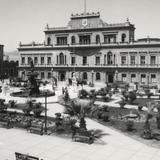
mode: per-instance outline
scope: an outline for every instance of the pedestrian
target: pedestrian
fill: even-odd
[[[62,88],[62,94],[64,95],[65,92],[65,88],[63,86]]]

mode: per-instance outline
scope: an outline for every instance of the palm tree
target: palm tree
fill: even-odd
[[[147,104],[147,109],[148,107],[146,118],[145,120],[143,133],[142,137],[146,139],[151,139],[152,137],[152,135],[150,125],[150,120],[153,116],[153,111],[155,107],[156,109],[156,105],[155,102],[149,101]]]
[[[79,124],[80,129],[85,130],[87,130],[86,125],[85,117],[90,114],[92,115],[94,111],[95,113],[96,109],[97,111],[98,109],[99,108],[94,105],[95,97],[89,100],[84,100],[77,98],[71,101],[71,103],[65,106],[65,113],[66,113],[72,116],[76,116],[79,120],[80,122],[80,126]]]

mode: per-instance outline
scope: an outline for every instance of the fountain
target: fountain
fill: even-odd
[[[31,70],[27,75],[28,79],[28,83],[26,88],[22,91],[16,92],[11,93],[11,96],[18,97],[44,97],[46,93],[46,91],[41,91],[39,90],[40,82],[37,81],[38,73],[36,72],[35,71],[33,60],[31,60],[30,65]],[[54,90],[53,92],[52,92],[48,90],[47,91],[47,96],[54,96],[55,94]]]

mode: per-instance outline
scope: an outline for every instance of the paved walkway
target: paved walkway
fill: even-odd
[[[160,154],[160,149],[149,147],[118,132],[114,130],[104,126],[92,120],[87,119],[87,125],[89,129],[101,129],[106,135],[100,139],[93,144],[89,145],[84,143],[72,142],[70,138],[61,138],[55,135],[46,136],[48,135],[42,136],[28,133],[24,130],[16,129],[6,129],[0,128],[0,160],[15,160],[15,154],[14,156],[15,151],[18,152],[35,156],[38,156],[39,158],[43,158],[43,160],[101,160],[144,160],[159,160]]]

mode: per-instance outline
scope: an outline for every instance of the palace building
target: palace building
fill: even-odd
[[[3,65],[2,67],[3,63],[3,59],[4,49],[4,45],[1,45],[0,43],[0,77],[3,73]]]
[[[108,24],[101,19],[99,11],[96,13],[86,13],[71,15],[70,21],[66,27],[62,27],[52,28],[47,25],[44,31],[45,35],[45,40],[43,44],[37,44],[34,42],[30,44],[22,44],[21,41],[18,48],[19,54],[19,77],[25,78],[29,70],[30,62],[32,59],[35,65],[35,69],[39,74],[39,78],[48,80],[54,75],[60,82],[72,77],[73,73],[75,73],[76,77],[85,80],[89,82],[94,81],[101,81],[111,83],[115,81],[115,80],[129,82],[138,82],[141,84],[151,84],[155,85],[159,83],[160,79],[160,39],[156,38],[148,38],[150,37],[135,40],[135,26],[127,19],[125,23],[112,24]]]

